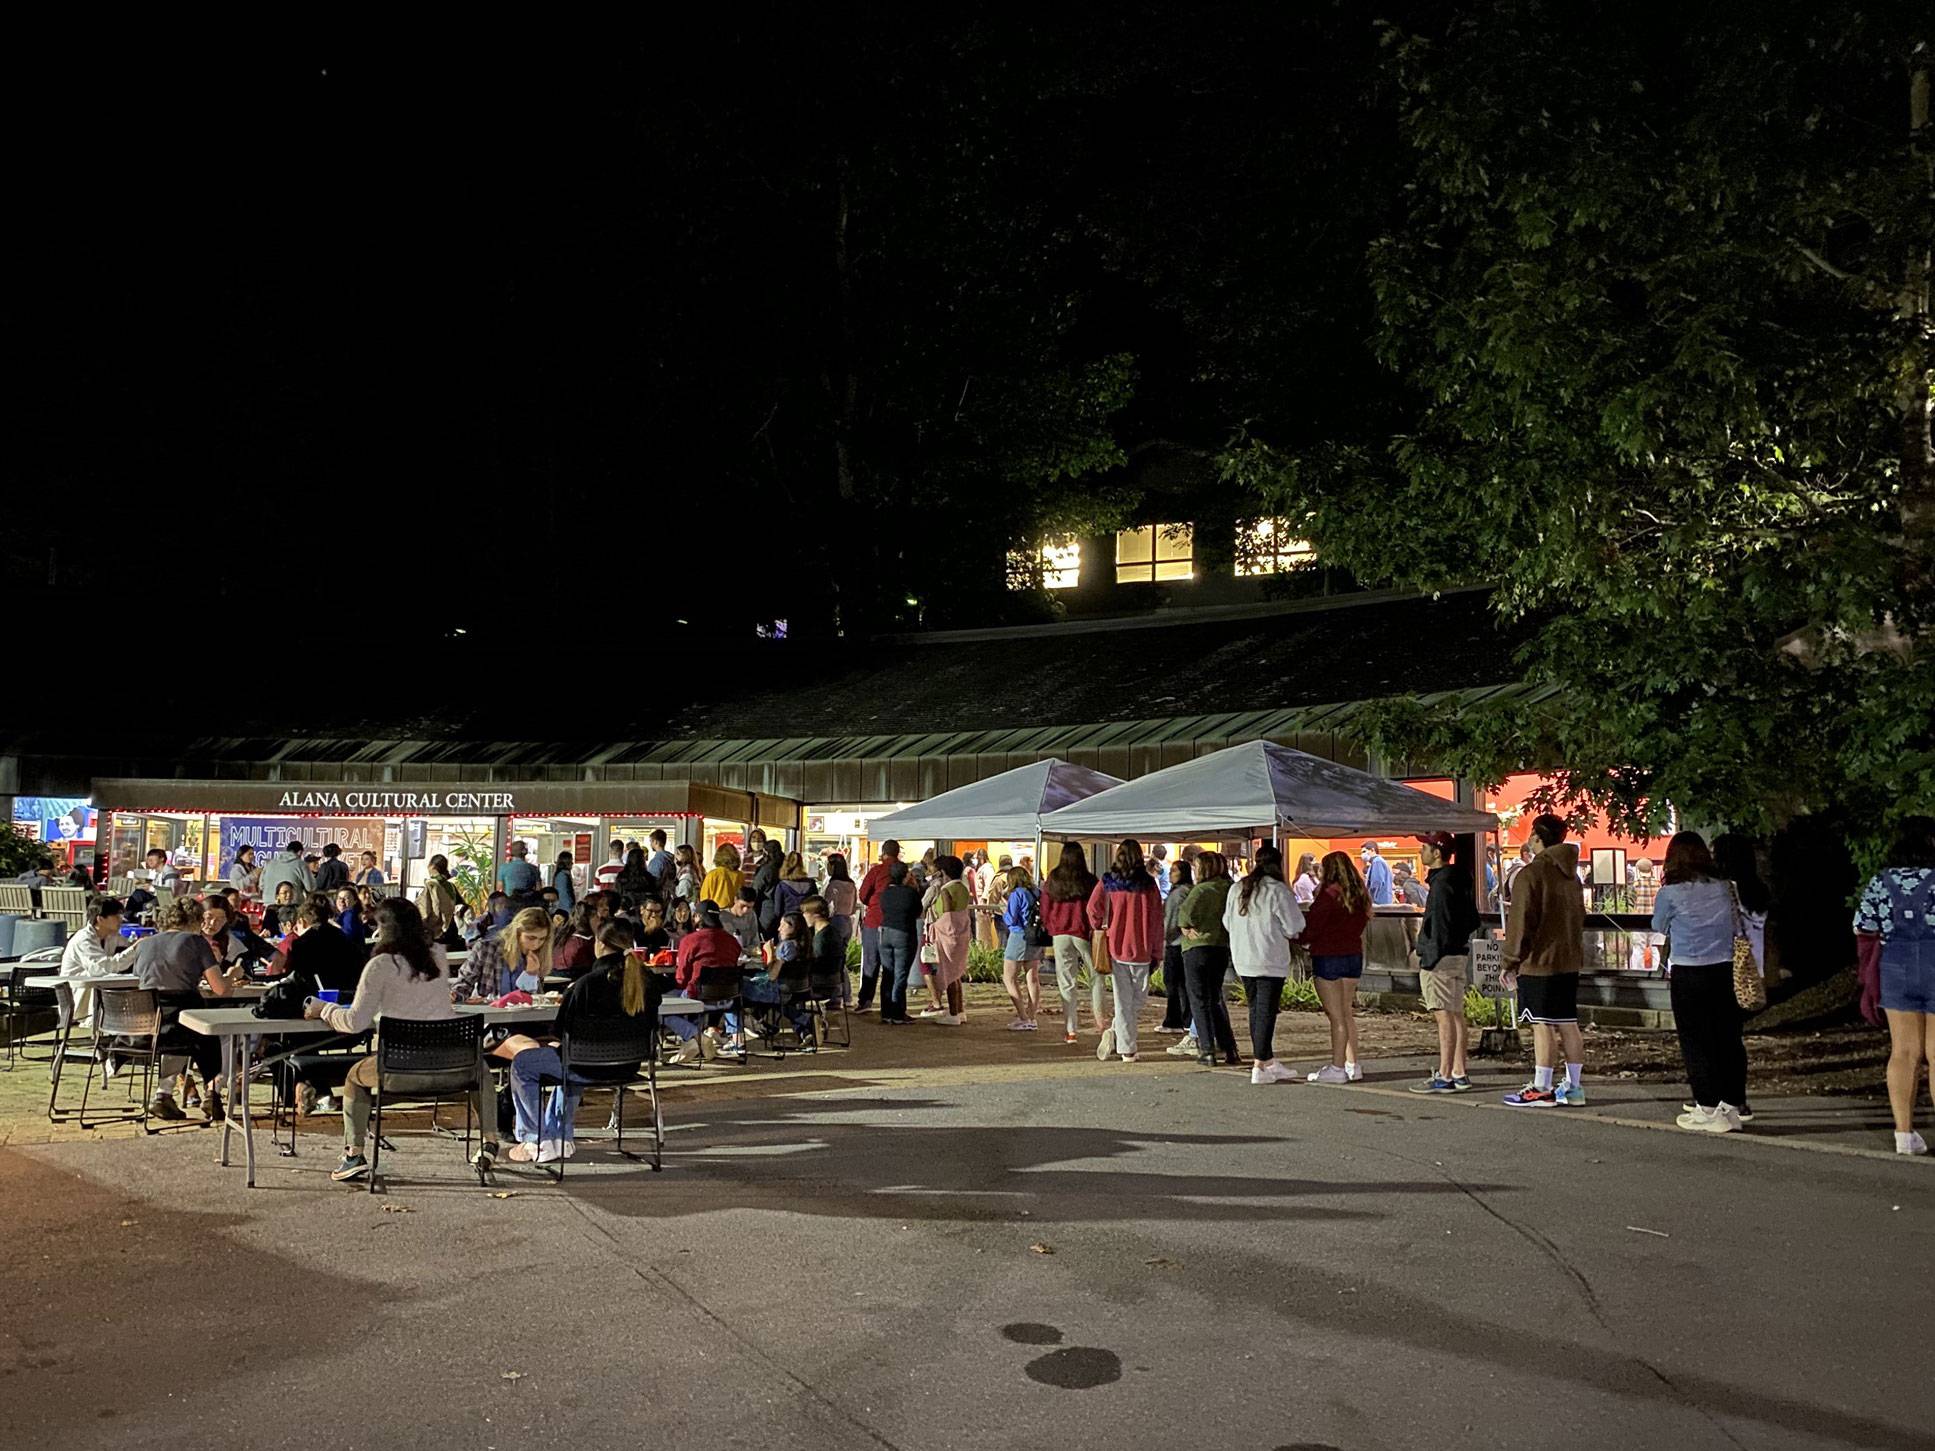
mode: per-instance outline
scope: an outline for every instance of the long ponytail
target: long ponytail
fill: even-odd
[[[645,1010],[647,998],[646,985],[646,968],[639,956],[631,951],[636,942],[632,925],[627,919],[612,919],[603,926],[598,935],[598,947],[607,954],[623,954],[621,975],[621,1007],[628,1016],[636,1016]]]

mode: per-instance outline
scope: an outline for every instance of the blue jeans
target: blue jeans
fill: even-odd
[[[874,998],[877,977],[880,971],[880,942],[882,929],[862,926],[860,933],[862,948],[861,980],[856,1007],[864,1013]]]
[[[785,998],[781,984],[767,976],[763,970],[747,970],[744,978],[743,991],[746,1002],[771,1005],[781,1003]],[[788,1017],[803,1036],[810,1027],[811,1017],[802,1007],[789,1013]],[[725,1031],[729,1037],[736,1037],[742,1029],[735,1012],[729,1010],[725,1014]]]
[[[881,1003],[880,1016],[882,1021],[905,1020],[908,983],[915,956],[915,938],[913,934],[896,929],[876,928]],[[862,997],[867,996],[868,984],[863,978]]]
[[[572,1140],[576,1110],[582,1099],[586,1081],[575,1077],[562,1093],[554,1089],[547,1095],[541,1095],[538,1080],[541,1074],[557,1079],[562,1075],[562,1065],[557,1051],[549,1047],[536,1047],[520,1052],[511,1062],[509,1076],[515,1109],[515,1132],[518,1143],[535,1143],[541,1140]]]

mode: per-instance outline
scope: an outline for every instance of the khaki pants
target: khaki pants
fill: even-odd
[[[378,1057],[370,1055],[353,1064],[345,1080],[344,1119],[345,1152],[354,1155],[363,1153],[377,1080]],[[495,1143],[497,1136],[495,1085],[487,1062],[480,1058],[475,1081],[472,1086],[472,1107],[478,1118],[482,1138],[488,1143]],[[401,1094],[432,1089],[449,1080],[443,1075],[392,1073],[386,1086],[390,1092]]]
[[[1065,1033],[1076,1033],[1078,1019],[1077,992],[1083,980],[1087,979],[1091,992],[1091,1012],[1094,1023],[1099,1026],[1107,1016],[1103,1003],[1102,976],[1093,972],[1091,942],[1086,936],[1055,935],[1052,940],[1056,977],[1065,1015]]]

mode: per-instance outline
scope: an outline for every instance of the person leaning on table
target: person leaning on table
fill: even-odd
[[[398,897],[381,902],[376,913],[377,938],[350,1005],[332,1004],[311,999],[305,1007],[305,1017],[325,1022],[333,1031],[354,1036],[371,1030],[381,1015],[399,1019],[444,1020],[456,1016],[447,964],[442,948],[430,943],[421,915],[412,904]],[[377,1079],[378,1057],[374,1055],[359,1060],[349,1071],[344,1090],[344,1157],[330,1176],[337,1181],[357,1180],[370,1172],[364,1149]],[[480,1055],[472,1102],[484,1137],[473,1163],[486,1170],[497,1158],[495,1093],[488,1068]],[[391,1076],[389,1087],[406,1093],[418,1085],[414,1074]]]
[[[180,1007],[200,1006],[202,988],[217,999],[229,997],[242,972],[239,964],[225,975],[221,961],[202,931],[203,905],[191,897],[166,899],[159,912],[159,932],[140,941],[127,969],[137,976],[140,988],[155,991],[164,1016],[158,1084],[149,1107],[152,1117],[179,1122],[186,1114],[173,1102],[172,1083],[192,1059],[204,1082],[202,1102],[205,1117],[213,1123],[223,1116],[220,1092],[221,1046],[218,1040],[180,1028],[176,1020]]]
[[[125,965],[137,943],[119,936],[123,920],[123,904],[118,898],[103,896],[96,899],[87,906],[88,925],[68,941],[63,951],[60,967],[60,977],[74,981],[72,1023],[80,1025],[91,1021],[92,991],[85,985],[88,980],[127,970]]]

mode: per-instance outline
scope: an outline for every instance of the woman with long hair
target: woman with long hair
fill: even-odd
[[[516,990],[535,992],[541,988],[543,979],[554,970],[553,929],[545,909],[534,907],[519,910],[503,930],[476,943],[457,975],[456,988],[461,996],[490,1000]]]
[[[461,941],[456,935],[461,903],[452,879],[448,858],[441,853],[429,858],[426,884],[419,893],[415,904],[433,941],[440,941],[448,950],[453,944],[453,939]]]
[[[1675,1122],[1684,1130],[1718,1134],[1738,1131],[1753,1116],[1746,1103],[1747,1059],[1742,1032],[1744,1019],[1733,985],[1732,954],[1738,917],[1734,887],[1717,875],[1706,841],[1697,832],[1683,831],[1670,838],[1651,928],[1666,939],[1671,1007],[1693,1098]]]
[[[574,860],[572,851],[559,851],[554,865],[551,885],[556,894],[556,908],[568,915],[573,912],[577,903],[576,885],[573,874]]]
[[[1103,1003],[1102,975],[1094,971],[1090,930],[1087,917],[1087,903],[1098,882],[1088,865],[1086,852],[1078,842],[1064,843],[1058,863],[1044,879],[1039,903],[1044,930],[1049,934],[1065,1021],[1065,1044],[1076,1044],[1078,1023],[1077,992],[1085,979],[1090,989],[1091,1019],[1099,1032],[1108,1022]]]
[[[1039,900],[1029,873],[1024,867],[1017,866],[1010,871],[1004,884],[1006,891],[1002,920],[1006,935],[1003,954],[1004,987],[1015,1009],[1015,1017],[1008,1026],[1009,1031],[1035,1031],[1041,996],[1039,967],[1042,949],[1028,941],[1028,929],[1031,921],[1039,925],[1040,915]]]
[[[768,840],[760,857],[752,858],[753,870],[746,884],[757,894],[755,910],[760,938],[769,942],[776,939],[779,920],[782,915],[779,899],[779,887],[783,874],[785,853],[780,843]]]
[[[777,890],[777,900],[780,921],[789,915],[798,914],[805,899],[818,894],[818,886],[806,868],[802,854],[796,850],[785,853],[781,866]]]
[[[1183,981],[1188,996],[1198,1062],[1206,1068],[1215,1064],[1219,1052],[1225,1065],[1236,1066],[1240,1060],[1224,997],[1224,983],[1231,964],[1230,937],[1222,923],[1232,887],[1226,859],[1218,852],[1206,851],[1196,857],[1191,870],[1196,878],[1177,920],[1181,931]]]
[[[1897,1154],[1927,1155],[1929,1146],[1913,1126],[1916,1098],[1923,1062],[1935,1060],[1935,900],[1935,818],[1914,815],[1902,821],[1886,867],[1863,887],[1854,923],[1860,960],[1861,1010],[1872,1022],[1884,1014],[1892,1042],[1887,1075]]]
[[[1137,1062],[1137,1026],[1150,978],[1163,956],[1162,902],[1155,879],[1147,868],[1139,842],[1131,838],[1118,843],[1109,871],[1091,892],[1086,909],[1091,929],[1106,936],[1115,1013],[1109,1026],[1102,1031],[1096,1052],[1099,1061],[1107,1062],[1113,1052],[1125,1063]]]
[[[576,905],[566,924],[555,933],[553,938],[554,970],[557,974],[575,977],[590,970],[597,958],[599,896],[595,894]]]
[[[936,950],[936,960],[927,965],[926,977],[942,1011],[935,1013],[923,1012],[922,1016],[941,1026],[960,1026],[966,1022],[964,987],[973,928],[971,894],[961,879],[966,867],[958,856],[944,855],[936,857],[934,875],[940,886],[924,910],[927,938]]]
[[[1291,883],[1292,891],[1300,908],[1307,911],[1313,902],[1320,887],[1318,876],[1317,857],[1312,853],[1305,852],[1299,855],[1295,875]]]
[[[851,986],[846,974],[847,946],[854,934],[854,920],[857,908],[857,884],[853,881],[846,857],[839,852],[827,855],[825,864],[827,879],[819,894],[825,905],[827,929],[832,935],[822,945],[826,950],[825,961],[839,963],[843,995],[850,1000]]]
[[[1294,1074],[1277,1061],[1274,1050],[1274,1029],[1290,964],[1290,941],[1304,931],[1305,919],[1283,877],[1282,853],[1273,845],[1263,845],[1255,852],[1250,870],[1234,889],[1228,890],[1222,918],[1230,959],[1241,981],[1248,1005],[1253,1059],[1251,1081],[1253,1086],[1294,1081]],[[1220,999],[1221,977],[1214,988]]]
[[[743,885],[740,853],[731,842],[721,842],[714,852],[713,867],[706,875],[698,893],[698,900],[715,904],[723,914],[737,901]]]
[[[362,971],[351,1003],[331,1004],[309,999],[304,1016],[323,1020],[336,1033],[358,1036],[377,1026],[379,1018],[445,1020],[455,1015],[447,964],[442,947],[431,944],[424,921],[413,905],[400,897],[382,900],[375,913],[376,940],[372,956]],[[364,1177],[370,1170],[364,1153],[378,1061],[374,1053],[349,1068],[344,1097],[344,1155],[331,1177],[340,1182]],[[490,1071],[479,1059],[472,1105],[485,1135],[474,1161],[481,1175],[488,1172],[497,1154],[495,1096]],[[534,917],[543,930],[543,911],[533,908],[521,916]]]
[[[1356,987],[1363,970],[1363,938],[1373,915],[1371,897],[1354,861],[1344,852],[1326,853],[1319,866],[1320,887],[1310,907],[1304,936],[1312,958],[1312,973],[1329,1028],[1331,1054],[1329,1063],[1307,1075],[1310,1083],[1345,1084],[1361,1078],[1355,1010]]]
[[[1197,1056],[1196,1038],[1191,1030],[1192,1020],[1184,973],[1182,932],[1180,918],[1194,884],[1193,866],[1190,860],[1182,859],[1170,869],[1170,888],[1164,903],[1164,949],[1163,970],[1165,1001],[1164,1019],[1157,1032],[1182,1036],[1182,1041],[1165,1050],[1171,1056]]]

